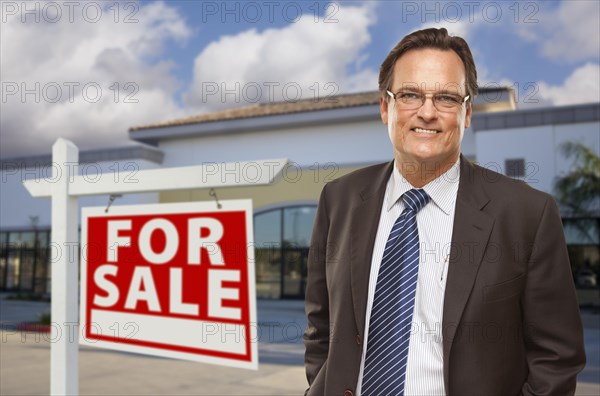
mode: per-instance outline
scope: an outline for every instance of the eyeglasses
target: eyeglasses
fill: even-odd
[[[408,110],[415,110],[424,105],[427,96],[431,96],[435,108],[441,112],[454,112],[464,104],[471,97],[468,95],[463,97],[461,96],[448,93],[440,93],[426,94],[416,91],[401,91],[395,94],[387,90],[387,94],[396,101],[396,103],[401,109]]]

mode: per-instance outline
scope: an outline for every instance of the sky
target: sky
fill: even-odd
[[[451,34],[466,38],[474,55],[480,86],[511,86],[517,91],[517,108],[559,106],[600,101],[600,3],[596,0],[528,1],[346,1],[339,2],[295,1],[16,1],[0,0],[0,155],[1,159],[50,153],[53,142],[60,137],[72,140],[81,150],[129,145],[128,129],[132,127],[256,103],[327,97],[338,94],[376,90],[378,69],[385,56],[405,34],[427,27],[446,27]]]

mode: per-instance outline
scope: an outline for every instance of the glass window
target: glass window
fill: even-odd
[[[19,283],[18,288],[22,291],[33,291],[34,271],[35,252],[32,250],[21,250],[21,259],[19,265]]]
[[[5,254],[6,254],[5,251],[1,251],[0,260],[0,290],[5,290],[6,288],[5,282],[7,266],[7,262]]]
[[[37,236],[37,247],[40,248],[44,248],[48,246],[49,244],[49,234],[51,234],[47,231],[38,231]]]
[[[284,244],[296,247],[309,247],[314,219],[316,212],[316,207],[310,206],[305,206],[301,207],[284,208]]]
[[[35,232],[22,232],[21,235],[21,246],[27,248],[32,248],[35,246],[36,234]]]
[[[525,160],[521,158],[522,159],[505,159],[505,174],[510,177],[514,178],[523,177],[525,176]]]
[[[256,280],[257,298],[279,299],[281,294],[281,209],[271,211],[256,215],[254,221],[255,257]]]
[[[47,276],[49,276],[48,271],[49,266],[48,261],[48,256],[49,248],[39,248],[37,251],[37,262],[35,267],[34,282],[34,292],[40,294],[44,293],[49,292],[49,289],[46,289]]]
[[[49,293],[51,292],[52,278],[51,279],[52,267],[52,260],[47,258],[46,282],[46,292]],[[47,257],[51,257],[50,254],[50,249],[48,249],[47,252]]]
[[[595,289],[600,285],[600,249],[598,246],[570,245],[568,249],[570,261],[574,272],[575,280],[575,284],[578,289],[584,289],[588,288]]]
[[[8,290],[14,290],[18,288],[19,273],[20,267],[20,255],[18,250],[9,250],[7,259],[6,274],[6,281],[5,288]]]
[[[271,248],[260,248],[255,250],[256,264],[256,284],[257,298],[278,299],[281,297],[281,247],[273,247]]]
[[[5,290],[6,288],[5,282],[7,267],[7,252],[8,232],[1,232],[0,235],[0,290]]]
[[[34,247],[35,241],[35,232],[9,232],[9,247],[13,248],[26,247],[30,248]]]
[[[566,241],[568,245],[596,245],[600,244],[600,240],[599,219],[593,218],[589,218],[585,219],[563,219],[563,223]]]
[[[50,230],[42,230],[40,231],[28,231],[2,232],[0,238],[4,242],[0,248],[0,290],[10,290],[26,292],[32,292],[41,294],[48,291],[46,286],[49,276],[48,247]]]
[[[590,299],[590,293],[598,292],[593,290],[587,291],[583,289],[597,289],[600,284],[600,220],[597,218],[586,218],[582,219],[563,219],[564,232],[568,247],[570,261],[574,276],[575,284],[580,291],[578,295],[579,301],[581,305],[592,304],[596,303],[594,298]]]
[[[272,246],[273,244],[278,245],[281,243],[281,212],[280,208],[275,210],[259,214],[254,217],[254,236],[255,244],[261,247]]]
[[[303,297],[305,293],[307,268],[308,248],[286,248],[284,251],[283,276],[283,287],[282,296],[288,298],[299,298]]]
[[[306,266],[313,224],[316,213],[316,205],[312,206],[296,206],[276,209],[258,214],[254,217],[255,235],[255,245],[257,288],[257,297],[262,298],[304,298],[306,279]]]
[[[20,247],[21,243],[21,233],[19,232],[9,232],[9,238],[8,242],[9,248],[16,248]]]

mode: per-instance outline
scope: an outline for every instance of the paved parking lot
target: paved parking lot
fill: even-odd
[[[281,332],[286,324],[294,323],[287,329],[304,328],[306,324],[301,301],[260,301],[258,305],[258,318],[261,326],[268,326],[272,331],[267,331],[259,343],[260,366],[258,371],[246,370],[118,352],[89,347],[80,347],[79,358],[81,395],[286,395],[302,395],[306,386],[303,365],[303,346],[295,331]],[[35,320],[38,313],[48,309],[47,303],[0,300],[0,322],[6,329],[0,333],[0,395],[43,395],[49,393],[49,372],[50,350],[49,335],[13,331],[10,326],[19,321]],[[600,315],[584,313],[583,317],[586,330],[586,350],[588,354],[588,365],[579,378],[577,396],[600,396]]]

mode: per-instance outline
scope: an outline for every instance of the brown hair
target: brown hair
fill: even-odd
[[[469,46],[463,38],[456,36],[450,36],[445,28],[430,28],[413,32],[402,39],[390,52],[381,65],[378,82],[379,82],[379,91],[384,98],[387,98],[386,91],[391,88],[393,73],[393,69],[396,62],[401,56],[410,50],[417,49],[430,48],[442,50],[453,50],[461,59],[465,68],[466,78],[466,85],[465,89],[471,100],[477,95],[477,74],[476,67]]]

